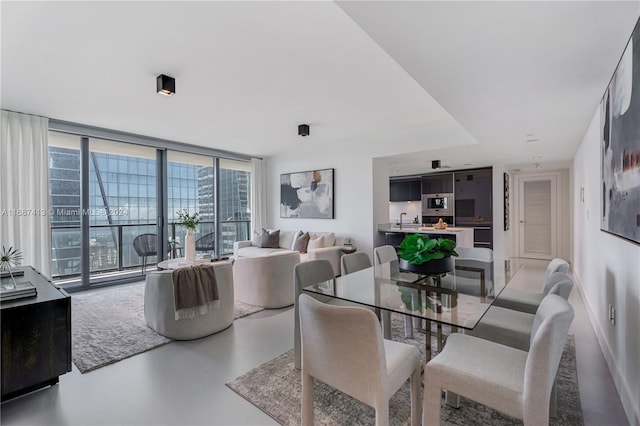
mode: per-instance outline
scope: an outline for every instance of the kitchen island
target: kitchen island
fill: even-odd
[[[388,223],[378,225],[379,232],[384,232],[387,244],[397,246],[407,233],[417,233],[428,234],[430,238],[446,238],[455,241],[458,247],[474,247],[474,232],[473,228],[463,228],[449,227],[446,229],[435,229],[431,226],[423,226],[415,224],[403,224],[402,227]]]

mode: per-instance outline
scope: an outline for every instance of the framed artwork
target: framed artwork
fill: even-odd
[[[504,173],[504,216],[504,230],[508,232],[510,224],[510,219],[509,214],[510,208],[509,197],[510,199],[509,190],[509,175],[506,173]]]
[[[280,179],[281,198],[280,203],[280,218],[307,218],[330,219],[334,219],[334,169],[323,169],[310,171],[281,174]]]
[[[601,230],[640,244],[640,36],[639,23],[635,29],[611,80],[601,102],[601,209],[600,216]]]

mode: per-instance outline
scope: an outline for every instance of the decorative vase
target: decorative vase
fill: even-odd
[[[412,264],[404,259],[399,259],[399,266],[400,270],[411,272],[424,275],[438,275],[450,272],[454,269],[454,264],[453,260],[450,256],[439,259],[433,259],[422,264],[418,265]]]
[[[187,232],[185,236],[185,259],[188,261],[194,261],[196,256],[195,243],[195,234],[194,229],[187,228]]]

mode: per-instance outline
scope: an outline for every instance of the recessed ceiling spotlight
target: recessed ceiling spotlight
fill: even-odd
[[[541,159],[541,156],[533,156],[532,158],[533,160],[537,160]]]
[[[462,165],[466,166],[470,166],[473,164],[471,163],[465,163]]]
[[[538,170],[542,169],[542,165],[541,167],[540,163],[535,163],[535,168]]]
[[[400,171],[396,170],[392,170],[392,173],[397,173]]]
[[[303,136],[304,137],[309,135],[310,133],[310,126],[307,124],[300,124],[298,127],[298,132],[299,136]]]
[[[527,137],[526,139],[526,143],[531,143],[539,141],[539,139],[534,137]]]
[[[512,168],[512,172],[519,172],[522,170],[518,168],[514,168],[513,170]]]
[[[175,79],[166,75],[162,74],[157,77],[157,93],[167,96],[172,96],[175,92]]]

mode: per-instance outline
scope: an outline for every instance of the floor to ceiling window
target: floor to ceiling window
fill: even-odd
[[[99,284],[138,276],[146,270],[153,269],[159,260],[184,256],[183,243],[186,231],[178,222],[177,211],[199,212],[201,221],[196,230],[196,252],[222,256],[232,254],[234,241],[248,239],[250,222],[250,162],[224,159],[211,155],[192,154],[163,147],[148,146],[50,131],[49,144],[51,207],[52,274],[54,279],[70,288]],[[166,180],[166,187],[158,187]]]
[[[186,210],[190,214],[198,212],[200,216],[200,223],[196,229],[196,252],[209,252],[215,254],[215,187],[214,158],[210,157],[173,151],[167,151],[167,198],[169,231],[169,245],[171,257],[182,257],[184,237],[187,229],[178,224],[178,211]]]
[[[90,230],[90,271],[94,277],[100,274],[112,273],[157,263],[157,257],[155,239],[157,223],[157,191],[156,184],[157,170],[155,149],[141,146],[98,139],[89,139],[89,211],[84,213],[89,216]]]
[[[250,192],[251,172],[250,163],[231,160],[219,159],[219,178],[218,217],[220,229],[220,250],[222,255],[233,253],[233,242],[250,239],[249,234],[251,216],[250,215],[250,204],[251,196]]]

